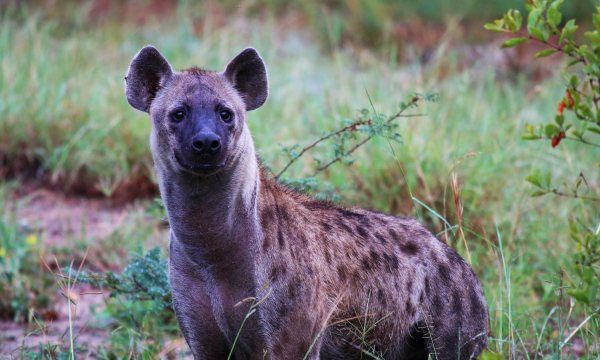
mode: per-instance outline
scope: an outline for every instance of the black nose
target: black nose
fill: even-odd
[[[214,155],[218,153],[221,147],[220,137],[216,134],[211,132],[204,132],[195,135],[192,140],[192,147],[197,153],[202,154],[209,154]]]

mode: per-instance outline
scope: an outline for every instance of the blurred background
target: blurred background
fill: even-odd
[[[523,0],[390,1],[378,0],[286,1],[279,0],[217,1],[179,1],[49,0],[45,1],[0,1],[0,238],[0,353],[7,358],[177,358],[190,357],[168,305],[168,293],[162,272],[142,287],[119,288],[115,283],[127,283],[136,271],[151,273],[165,264],[168,229],[156,187],[148,143],[150,123],[146,115],[131,108],[124,97],[123,79],[132,56],[145,44],[154,44],[177,69],[196,66],[220,71],[243,47],[255,46],[268,66],[270,97],[263,107],[249,114],[249,125],[263,164],[277,174],[298,149],[359,116],[362,109],[391,115],[416,94],[428,98],[397,121],[398,141],[375,137],[345,160],[312,177],[316,162],[335,157],[335,149],[325,144],[293,164],[283,178],[290,183],[297,179],[314,194],[342,202],[421,219],[440,238],[450,243],[471,263],[483,283],[490,308],[492,335],[486,359],[523,358],[598,358],[598,317],[575,306],[563,292],[576,246],[569,236],[569,215],[577,211],[597,221],[599,208],[557,197],[529,198],[532,188],[524,179],[538,168],[550,168],[553,176],[571,183],[585,164],[600,158],[600,151],[569,143],[553,149],[548,142],[526,142],[521,139],[526,123],[535,125],[554,118],[557,102],[564,96],[563,58],[555,56],[532,62],[541,44],[501,50],[505,35],[484,30],[483,26],[513,7],[525,13]],[[582,28],[590,27],[597,0],[566,0],[561,7],[564,18],[575,18]],[[596,167],[585,178],[592,188],[600,178]],[[85,275],[77,282],[67,275],[68,267]],[[582,327],[561,346],[572,331],[585,320]],[[132,293],[151,294],[139,300]]]

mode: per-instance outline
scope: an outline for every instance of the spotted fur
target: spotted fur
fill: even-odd
[[[256,309],[245,323],[235,344],[235,359],[301,359],[305,357],[312,359],[361,359],[367,352],[387,359],[426,359],[430,354],[436,359],[473,359],[485,348],[488,331],[487,307],[479,282],[469,265],[450,247],[437,239],[415,220],[319,201],[284,187],[259,165],[245,118],[246,111],[260,106],[266,98],[266,73],[261,59],[253,49],[248,49],[234,59],[222,73],[196,69],[175,73],[155,48],[145,48],[134,58],[127,78],[126,91],[130,104],[149,113],[153,123],[151,145],[161,192],[171,224],[170,257],[170,277],[176,314],[186,339],[196,359],[221,359],[226,357],[252,304]],[[231,124],[217,124],[217,131],[226,137],[225,166],[210,174],[191,171],[178,165],[173,152],[186,152],[187,146],[176,134],[183,130],[168,122],[167,115],[172,103],[182,101],[205,112],[193,119],[199,124],[213,116],[208,109],[216,102],[226,102],[233,110],[237,119]]]

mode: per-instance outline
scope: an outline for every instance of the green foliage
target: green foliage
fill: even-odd
[[[29,349],[23,349],[19,355],[19,359],[36,360],[72,360],[70,352],[65,350],[62,346],[58,344],[44,343],[40,343],[37,348]]]
[[[590,228],[573,220],[569,221],[570,229],[570,235],[575,244],[574,267],[576,275],[571,288],[567,290],[568,294],[588,306],[596,312],[600,312],[600,299],[599,292],[600,282],[597,280],[600,279],[600,233],[599,229]]]
[[[522,29],[522,14],[517,10],[510,10],[501,18],[485,25],[485,29],[519,35],[504,42],[503,47],[513,47],[532,41],[542,42],[548,48],[535,53],[536,59],[559,53],[570,60],[565,75],[567,81],[565,95],[558,103],[557,113],[552,122],[536,127],[529,125],[523,138],[529,140],[550,139],[552,147],[557,147],[563,139],[573,140],[595,147],[600,147],[600,113],[598,108],[600,87],[600,5],[593,15],[593,30],[585,32],[583,42],[579,41],[578,26],[575,19],[570,19],[563,24],[563,15],[560,8],[565,0],[536,0],[527,4],[526,8],[528,12],[526,28]],[[522,36],[524,31],[526,36]]]
[[[161,253],[161,249],[157,247],[142,255],[135,254],[130,262],[120,275],[112,272],[98,273],[94,273],[82,272],[79,276],[80,282],[89,284],[97,288],[106,289],[111,291],[111,296],[123,296],[130,300],[146,301],[148,300],[153,301],[157,310],[171,309],[171,298],[167,273],[167,264]]]
[[[108,316],[108,322],[114,329],[110,335],[109,344],[101,349],[101,357],[108,359],[118,359],[126,357],[141,358],[155,358],[164,347],[164,340],[180,333],[172,310],[171,297],[167,274],[167,263],[159,248],[155,248],[143,254],[134,254],[130,262],[120,275],[112,272],[98,273],[81,272],[79,276],[79,281],[110,292],[110,299],[106,302],[105,316]]]
[[[593,29],[582,35],[576,32],[579,28],[574,19],[565,19],[560,8],[564,0],[534,0],[527,3],[527,23],[524,37],[521,27],[522,17],[519,11],[509,10],[504,17],[486,25],[486,29],[520,35],[504,42],[503,47],[512,47],[532,41],[543,43],[547,48],[536,53],[535,57],[540,58],[559,53],[569,61],[564,73],[566,81],[564,95],[560,100],[553,120],[537,126],[526,124],[525,140],[550,140],[552,148],[558,147],[563,139],[572,140],[593,151],[600,147],[600,5],[593,14]],[[573,185],[563,181],[562,185],[556,185],[551,169],[542,170],[536,169],[526,179],[535,189],[531,196],[540,196],[548,194],[574,198],[584,203],[576,211],[570,214],[569,233],[575,249],[570,262],[564,265],[569,276],[566,285],[566,293],[577,303],[582,305],[585,318],[558,347],[560,351],[590,319],[589,331],[597,334],[600,330],[600,325],[597,318],[600,313],[600,294],[598,290],[600,282],[600,222],[598,184],[588,182],[587,174],[597,172],[600,163],[597,157],[591,161],[582,164],[583,170],[579,170]],[[568,321],[559,316],[559,326],[569,326]],[[561,282],[557,286],[561,295],[564,284],[561,275]],[[582,311],[580,306],[577,311]]]

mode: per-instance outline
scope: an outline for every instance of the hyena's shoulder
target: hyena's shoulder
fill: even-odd
[[[265,235],[263,250],[274,248],[280,250],[295,249],[326,263],[335,262],[336,255],[343,256],[356,263],[362,265],[362,270],[369,272],[384,268],[395,270],[405,265],[418,263],[427,268],[431,263],[440,263],[443,268],[458,263],[459,268],[465,264],[462,258],[446,244],[439,240],[418,221],[407,217],[400,217],[362,208],[341,206],[327,201],[317,200],[281,185],[270,179],[263,179],[259,213],[261,225]]]

